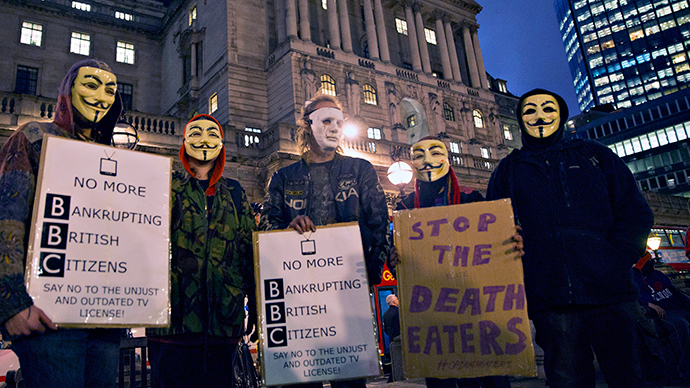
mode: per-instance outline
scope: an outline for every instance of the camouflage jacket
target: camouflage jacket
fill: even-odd
[[[196,333],[220,337],[237,338],[243,335],[245,314],[244,305],[245,294],[249,300],[249,309],[255,308],[255,288],[252,243],[252,232],[257,228],[244,191],[237,181],[222,177],[217,184],[217,192],[213,199],[211,211],[207,212],[207,200],[204,190],[198,181],[185,172],[177,172],[173,175],[172,187],[171,243],[172,247],[171,280],[171,324],[170,328],[146,330],[148,335],[159,336],[186,333]]]

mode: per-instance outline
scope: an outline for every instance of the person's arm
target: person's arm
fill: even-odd
[[[256,225],[251,207],[247,199],[245,191],[238,185],[232,190],[241,190],[241,199],[236,206],[238,214],[238,232],[237,247],[244,284],[244,292],[248,300],[247,304],[248,312],[248,320],[246,330],[246,334],[254,332],[250,340],[255,342],[258,338],[256,290],[252,234],[256,229]]]
[[[264,202],[259,226],[259,230],[266,231],[270,230],[283,229],[287,228],[291,220],[287,220],[284,214],[284,194],[283,179],[277,171],[273,175],[269,183],[267,195]]]
[[[384,192],[379,182],[378,177],[374,168],[369,162],[364,162],[360,174],[361,189],[360,192],[360,205],[362,210],[361,221],[368,229],[368,233],[363,233],[363,244],[368,277],[371,287],[380,283],[384,264],[387,260],[390,247],[389,238],[389,222],[388,209]]]
[[[24,277],[26,261],[25,240],[29,232],[27,228],[30,220],[36,181],[30,155],[34,151],[23,132],[19,131],[12,135],[0,150],[0,320],[11,335],[27,335],[34,331],[43,332],[46,328],[55,329],[55,326],[39,307],[32,307],[33,303],[24,284]]]
[[[635,272],[633,277],[638,287],[639,291],[639,303],[643,306],[648,306],[648,303],[653,302],[651,295],[651,291],[648,286],[645,282],[644,279],[637,269],[634,269]]]

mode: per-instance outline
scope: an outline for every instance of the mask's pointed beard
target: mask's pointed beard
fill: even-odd
[[[431,173],[429,170],[427,173],[428,177],[428,181],[431,182]]]
[[[208,158],[207,151],[205,150],[203,152],[204,160],[205,162]]]
[[[543,138],[544,136],[543,129],[541,126],[539,129],[540,138]]]
[[[98,122],[99,120],[99,113],[101,112],[96,111],[95,114],[94,118],[94,122]]]

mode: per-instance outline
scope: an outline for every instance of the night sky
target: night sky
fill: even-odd
[[[521,95],[537,87],[552,91],[562,96],[567,101],[570,117],[580,113],[560,33],[552,0],[474,0],[484,8],[477,16],[479,27],[478,33],[486,70],[492,77],[507,80],[508,91],[517,96]]]

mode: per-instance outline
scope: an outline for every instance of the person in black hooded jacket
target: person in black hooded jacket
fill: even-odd
[[[517,224],[521,226],[524,240],[523,262],[528,311],[536,329],[536,342],[544,349],[546,377],[552,387],[595,387],[593,351],[609,387],[634,387],[643,386],[635,336],[635,322],[637,290],[632,278],[631,267],[645,250],[647,237],[653,222],[653,215],[625,163],[608,148],[594,141],[564,138],[568,111],[565,101],[559,95],[540,89],[535,89],[520,97],[517,114],[521,129],[523,147],[514,151],[501,161],[491,177],[487,192],[487,199],[511,198]]]

